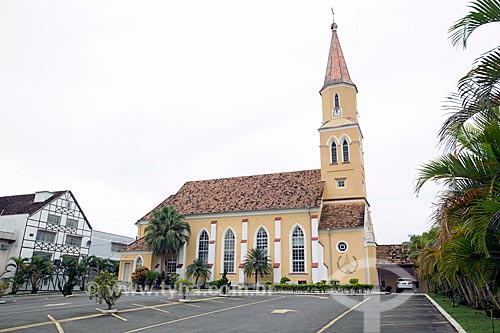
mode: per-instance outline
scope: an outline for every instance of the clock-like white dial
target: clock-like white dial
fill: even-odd
[[[336,118],[341,117],[342,117],[342,109],[340,108],[334,108],[332,111],[332,116]]]

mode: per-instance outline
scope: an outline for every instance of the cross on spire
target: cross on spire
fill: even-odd
[[[333,30],[337,30],[337,26],[338,27],[336,23],[335,24],[334,16],[334,12],[333,7],[331,7],[332,17],[332,22],[331,29]]]

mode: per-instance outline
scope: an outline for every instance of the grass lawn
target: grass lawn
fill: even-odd
[[[461,306],[453,307],[450,299],[440,296],[433,294],[428,294],[446,311],[469,333],[485,333],[492,332],[491,320],[484,311],[475,310],[469,307]],[[500,332],[500,320],[495,320],[495,332]]]

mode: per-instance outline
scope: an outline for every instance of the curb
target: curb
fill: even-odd
[[[457,331],[459,333],[467,333],[456,320],[449,315],[442,307],[427,294],[425,294],[426,297],[448,321]]]

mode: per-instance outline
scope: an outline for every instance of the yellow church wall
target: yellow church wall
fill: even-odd
[[[360,283],[368,283],[366,277],[366,252],[364,244],[364,230],[360,228],[358,229],[349,229],[349,231],[340,231],[341,229],[333,231],[320,230],[319,236],[320,242],[324,247],[324,258],[325,264],[329,267],[328,272],[329,280],[334,279],[338,279],[342,283],[348,283],[350,278],[358,278]],[[339,268],[339,263],[342,263],[346,255],[349,256],[350,262],[353,262],[353,257],[355,257],[357,261],[357,267],[355,271],[350,274],[342,272]],[[344,253],[339,252],[337,249],[337,243],[342,240],[348,244],[348,250]],[[371,283],[374,283],[373,276],[371,274]],[[369,272],[372,274],[373,269]]]
[[[247,250],[256,247],[256,232],[261,226],[265,228],[268,234],[268,254],[271,260],[271,264],[275,263],[274,241],[276,237],[275,230],[275,219],[277,216],[281,217],[281,236],[280,240],[281,246],[281,266],[282,276],[287,276],[294,282],[301,280],[311,281],[311,241],[310,218],[308,213],[293,213],[291,214],[277,214],[227,217],[223,218],[191,218],[187,220],[191,227],[191,237],[188,245],[186,249],[186,266],[192,263],[196,256],[197,248],[197,241],[199,234],[204,227],[210,235],[211,227],[211,221],[217,221],[216,248],[214,270],[215,276],[211,279],[219,279],[223,272],[223,238],[226,230],[230,227],[235,233],[236,242],[235,255],[235,271],[227,275],[233,284],[240,282],[239,267],[241,260],[242,219],[248,219]],[[301,226],[305,234],[306,254],[306,274],[291,274],[290,259],[290,233],[297,223]],[[263,278],[259,276],[259,282],[273,281],[273,273]],[[248,283],[253,283],[254,277],[249,278],[245,276],[244,281]]]
[[[120,255],[120,263],[118,276],[120,281],[122,279],[124,266],[125,263],[130,263],[130,276],[134,270],[134,264],[138,256],[142,256],[141,257],[143,261],[143,266],[144,266],[151,270],[153,266],[153,262],[156,262],[152,253],[143,251],[145,252],[125,252]],[[130,277],[128,279],[130,282]]]
[[[321,92],[322,100],[323,121],[326,121],[332,119],[332,110],[334,107],[334,98],[336,92],[339,96],[339,105],[342,110],[343,118],[348,118],[357,119],[357,111],[356,88],[353,86],[340,84],[340,85],[331,86],[327,88]]]
[[[145,234],[145,230],[147,226],[147,224],[140,224],[138,227],[138,238],[142,238]]]
[[[343,198],[362,197],[366,197],[364,179],[365,179],[363,161],[360,143],[360,133],[357,128],[348,128],[341,131],[336,130],[320,132],[321,173],[322,179],[326,181],[325,190],[323,196],[324,199],[334,199]],[[349,162],[346,163],[342,162],[342,150],[340,144],[338,147],[338,163],[331,164],[330,149],[328,143],[331,136],[335,136],[339,140],[343,133],[348,135],[352,141],[349,147]],[[346,187],[341,189],[337,188],[337,179],[346,178]]]

